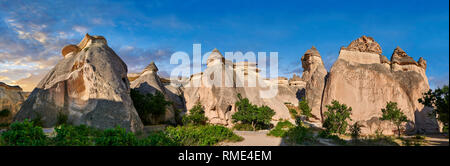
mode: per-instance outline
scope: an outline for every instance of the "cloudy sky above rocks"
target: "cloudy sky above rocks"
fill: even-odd
[[[428,63],[427,74],[432,88],[449,83],[449,9],[447,0],[439,1],[432,0],[426,1],[333,1],[243,1],[168,1],[94,1],[20,1],[0,0],[0,82],[19,84],[29,91],[62,57],[60,51],[64,45],[78,43],[86,33],[105,36],[108,43],[127,64],[130,72],[140,72],[150,61],[155,61],[162,75],[168,75],[175,66],[169,65],[170,55],[179,50],[192,55],[192,44],[202,44],[202,54],[217,48],[222,52],[229,51],[278,52],[279,60],[279,75],[291,77],[293,73],[301,74],[302,69],[300,59],[304,52],[314,45],[319,51],[328,70],[337,58],[340,46],[346,46],[353,40],[363,35],[372,36],[382,47],[384,56],[390,57],[395,47],[399,46],[416,60],[423,56]]]

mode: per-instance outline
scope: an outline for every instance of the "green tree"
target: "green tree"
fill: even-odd
[[[167,106],[169,106],[173,103],[169,101],[166,101],[164,96],[161,92],[157,91],[154,95],[150,93],[146,94],[145,95],[140,93],[139,91],[132,89],[130,95],[133,101],[134,107],[135,107],[138,114],[144,124],[151,124],[153,120],[149,118],[152,117],[158,117],[165,114],[166,109],[167,111]]]
[[[397,107],[397,103],[395,102],[387,102],[386,107],[386,108],[381,109],[382,113],[382,120],[388,120],[395,124],[396,125],[398,133],[398,137],[400,137],[401,133],[401,126],[403,122],[407,122],[408,120],[406,116],[401,110],[401,109]]]
[[[298,107],[301,111],[301,114],[305,116],[306,116],[306,117],[308,120],[311,116],[312,118],[312,112],[311,114],[312,109],[309,107],[308,102],[304,97],[303,97],[301,101],[299,101]]]
[[[444,131],[448,132],[449,118],[449,103],[448,103],[450,99],[449,94],[449,88],[446,84],[442,89],[438,88],[433,91],[431,89],[427,92],[423,94],[423,98],[417,100],[425,106],[431,107],[434,109],[431,116],[438,117],[436,118],[444,124]]]
[[[348,126],[348,124],[347,120],[351,120],[350,116],[351,114],[352,108],[348,107],[344,104],[340,104],[337,100],[333,100],[331,104],[332,105],[325,105],[328,110],[328,111],[324,113],[325,119],[323,123],[323,127],[325,128],[327,133],[336,133],[343,134],[345,133]]]
[[[354,124],[350,126],[350,132],[353,139],[357,141],[361,133],[361,128],[362,126],[357,122],[355,123]]]
[[[252,127],[254,131],[256,130],[257,126],[266,126],[270,125],[270,121],[275,114],[275,113],[270,107],[266,106],[259,107],[255,105],[251,104],[248,98],[244,98],[239,94],[237,94],[239,100],[236,103],[236,107],[238,111],[232,115],[233,122],[237,122],[239,121],[242,123],[247,124],[251,124]]]
[[[184,116],[182,120],[182,123],[186,125],[188,124],[199,125],[205,125],[208,119],[205,115],[205,112],[203,107],[200,102],[197,102],[192,109],[189,110],[189,114]]]

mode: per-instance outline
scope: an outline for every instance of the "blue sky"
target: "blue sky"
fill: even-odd
[[[8,1],[0,0],[0,81],[11,83],[26,83],[39,78],[57,63],[61,59],[60,50],[64,45],[78,43],[86,32],[95,35],[104,35],[109,44],[128,65],[130,72],[139,72],[151,61],[155,61],[162,74],[169,73],[173,66],[167,65],[171,54],[176,51],[192,52],[192,43],[202,43],[202,54],[217,48],[222,52],[229,51],[267,51],[279,51],[279,74],[290,77],[294,73],[300,74],[302,70],[300,59],[304,52],[314,45],[322,55],[325,65],[329,68],[336,59],[341,46],[346,46],[353,40],[363,35],[372,36],[381,46],[384,53],[389,59],[395,47],[399,46],[417,61],[420,56],[427,60],[427,74],[432,88],[449,83],[449,0],[407,1],[286,1],[236,1],[199,1],[194,0],[176,1],[56,1]]]

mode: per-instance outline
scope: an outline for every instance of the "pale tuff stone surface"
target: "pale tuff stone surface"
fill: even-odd
[[[167,107],[165,115],[160,117],[151,117],[152,123],[156,124],[166,122],[176,123],[176,119],[175,112],[177,109],[181,111],[185,111],[184,102],[180,88],[169,85],[164,85],[161,80],[161,79],[157,74],[158,69],[154,62],[151,62],[134,81],[132,81],[130,87],[138,91],[143,94],[154,94],[158,91],[163,94],[166,100],[173,102],[173,105]]]
[[[381,109],[385,107],[388,101],[397,102],[399,107],[413,124],[409,123],[405,125],[407,132],[421,131],[428,132],[437,132],[439,128],[436,119],[422,116],[421,116],[425,110],[423,105],[418,102],[424,92],[428,91],[429,87],[427,78],[425,74],[425,69],[416,65],[415,61],[399,48],[394,51],[391,60],[391,66],[381,54],[381,48],[375,45],[376,42],[371,38],[364,36],[357,40],[360,49],[342,49],[338,59],[333,65],[329,73],[327,80],[322,103],[322,112],[328,111],[325,105],[330,104],[332,100],[336,100],[351,107],[352,107],[352,123],[360,121],[366,126],[362,130],[364,134],[373,134],[377,127],[386,134],[392,133],[395,128],[385,122],[379,122],[374,118],[381,117]],[[361,41],[368,43],[360,43]],[[350,58],[359,56],[358,58]],[[423,59],[421,63],[425,63]]]
[[[273,109],[276,113],[272,120],[274,122],[280,119],[286,119],[293,122],[288,110],[284,103],[287,102],[297,104],[298,100],[295,95],[299,89],[298,87],[290,87],[287,79],[283,78],[270,80],[261,78],[258,72],[257,65],[254,63],[246,62],[232,63],[224,58],[218,50],[214,49],[207,60],[207,67],[204,72],[192,75],[187,83],[183,87],[183,91],[186,102],[186,108],[190,110],[198,101],[205,107],[205,114],[208,118],[210,123],[215,124],[219,124],[231,127],[232,123],[231,115],[237,111],[235,105],[236,101],[238,101],[237,94],[241,94],[244,97],[248,98],[250,102],[259,106],[266,105]],[[264,87],[271,87],[277,87],[278,93],[269,98],[262,98],[260,91],[263,93],[267,91]],[[211,80],[218,81],[218,79],[214,79],[214,73],[219,73],[215,76],[223,76],[216,85]]]
[[[12,120],[14,116],[19,110],[21,105],[24,101],[26,98],[25,94],[19,86],[11,86],[6,84],[2,82],[0,82],[0,111],[4,109],[10,110],[10,114],[6,117],[0,117],[0,123],[11,123]]]
[[[129,82],[127,78],[127,66],[106,43],[106,38],[99,36],[91,36],[86,34],[85,38],[73,49],[74,46],[69,46],[69,52],[66,47],[62,52],[64,57],[40,82],[27,99],[14,119],[17,121],[21,121],[27,118],[32,119],[41,117],[45,127],[50,127],[55,125],[59,114],[67,115],[69,123],[76,125],[83,124],[101,129],[112,128],[118,125],[130,131],[137,131],[142,130],[143,126],[134,107],[129,94],[130,93]]]
[[[310,120],[320,121],[322,116],[321,111],[320,112],[323,90],[325,85],[325,81],[327,73],[327,71],[324,66],[324,64],[319,53],[317,49],[313,45],[313,47],[305,52],[301,59],[302,63],[303,71],[302,80],[306,82],[306,88],[305,86],[306,94],[305,100],[306,99],[309,105],[312,110],[313,118]]]
[[[364,35],[363,36],[351,42],[348,46],[341,49],[342,50],[356,51],[361,52],[365,52],[378,54],[382,54],[382,50],[380,46],[372,37],[368,37]]]

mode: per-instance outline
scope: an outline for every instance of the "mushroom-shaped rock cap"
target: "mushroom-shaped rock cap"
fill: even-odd
[[[67,45],[64,47],[63,48],[61,52],[62,52],[63,57],[69,53],[74,52],[78,52],[85,48],[85,47],[89,45],[89,43],[102,43],[107,44],[107,43],[106,39],[102,36],[90,36],[87,32],[85,36],[82,40],[78,45],[72,45],[74,44],[68,45]]]
[[[223,64],[225,61],[225,60],[223,56],[217,48],[215,48],[211,53],[207,60],[207,64],[208,66],[211,62],[215,62],[213,61],[220,60]]]
[[[412,64],[418,65],[416,61],[414,61],[414,59],[406,54],[406,52],[402,50],[398,45],[397,47],[394,51],[391,57],[391,62],[394,63],[401,65],[405,65]]]
[[[426,59],[425,61],[421,56],[418,61],[419,66],[425,69],[426,69],[427,65]]]
[[[310,49],[305,52],[305,55],[307,55],[321,57],[319,52],[313,45]]]
[[[153,60],[149,65],[147,65],[145,69],[144,69],[142,73],[147,72],[145,71],[150,71],[157,72],[158,70],[157,66],[155,64]]]
[[[382,50],[380,46],[372,37],[368,37],[364,35],[363,36],[351,42],[346,48],[344,46],[344,49],[352,51],[367,52],[371,53],[382,54]]]

